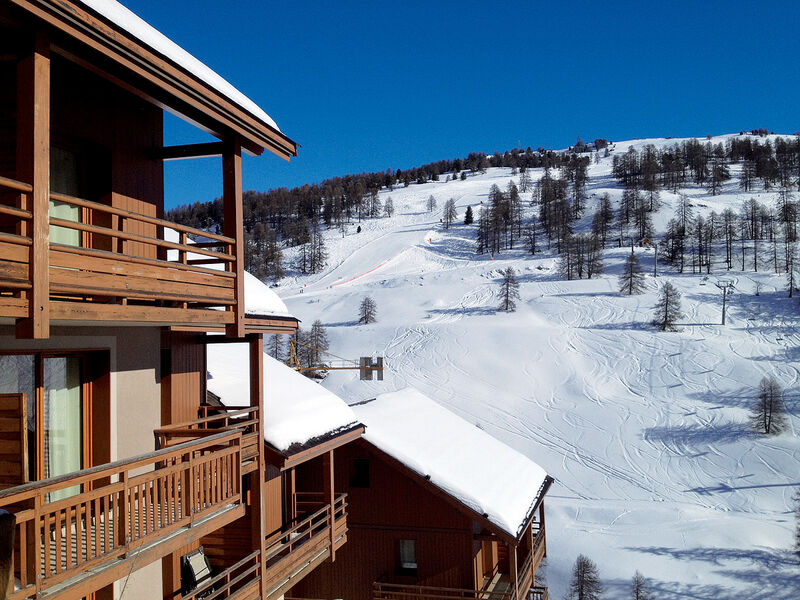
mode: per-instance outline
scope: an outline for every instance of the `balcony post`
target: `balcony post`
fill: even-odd
[[[546,543],[545,520],[545,515],[544,500],[542,500],[539,507],[540,526],[538,535],[544,535],[544,547],[543,556],[546,557],[547,555]]]
[[[28,317],[18,320],[16,334],[18,338],[45,339],[49,337],[50,316],[49,307],[49,211],[50,163],[50,42],[42,30],[36,32],[31,53],[19,62],[17,72],[18,93],[17,102],[17,176],[19,180],[31,184],[32,189],[28,206],[33,216],[29,232],[32,240],[29,256],[29,277],[32,287],[28,294]]]
[[[234,297],[235,303],[233,307],[234,322],[228,325],[226,333],[229,337],[243,338],[245,334],[244,318],[245,314],[244,299],[244,240],[243,217],[241,144],[238,140],[230,143],[226,143],[223,155],[223,199],[224,221],[224,235],[236,240],[233,252],[235,259],[234,267],[236,276],[235,281]]]
[[[333,449],[323,454],[323,501],[328,504],[327,512],[330,540],[330,558],[331,562],[335,562],[335,550],[334,505],[335,500],[334,485],[334,460]]]
[[[258,436],[258,469],[251,475],[252,479],[251,492],[252,512],[253,518],[256,522],[251,527],[254,548],[260,551],[259,559],[261,568],[260,589],[260,597],[265,598],[266,546],[266,521],[264,497],[265,477],[266,473],[265,464],[263,426],[264,418],[264,400],[263,391],[264,387],[263,364],[263,334],[249,335],[250,381],[250,406],[258,408],[256,429]]]
[[[509,545],[509,577],[512,585],[513,595],[514,600],[519,600],[518,577],[517,550],[517,544],[515,543]]]

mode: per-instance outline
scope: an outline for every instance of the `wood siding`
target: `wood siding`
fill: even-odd
[[[372,582],[380,579],[431,586],[472,588],[474,581],[473,560],[476,550],[473,541],[473,521],[441,499],[382,460],[382,453],[364,441],[360,440],[335,450],[335,488],[337,493],[348,492],[348,541],[336,554],[336,562],[322,564],[287,595],[304,598],[370,600],[372,596]],[[416,577],[401,576],[397,573],[399,540],[416,540],[418,571]],[[315,482],[319,482],[321,461],[314,461],[298,468],[298,490],[311,490]],[[370,488],[357,488],[349,485],[355,459],[368,459],[370,463]]]
[[[162,400],[162,425],[194,420],[198,418],[198,409],[205,398],[206,364],[205,344],[198,343],[198,334],[170,332],[165,332],[162,337],[162,380],[161,384]]]

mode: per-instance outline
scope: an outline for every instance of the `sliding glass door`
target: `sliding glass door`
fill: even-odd
[[[41,418],[42,430],[40,438],[43,446],[41,471],[44,478],[53,477],[80,470],[83,466],[83,415],[81,373],[81,362],[78,356],[43,357],[42,413]],[[49,494],[49,500],[53,501],[80,493],[80,486],[74,486]]]

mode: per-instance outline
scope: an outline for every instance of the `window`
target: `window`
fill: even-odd
[[[67,474],[82,469],[86,463],[85,435],[88,423],[84,391],[84,357],[79,354],[58,355],[40,354],[0,354],[0,394],[25,394],[27,409],[27,447],[28,480],[35,480]],[[47,501],[54,501],[81,492],[78,485],[48,494]]]
[[[417,575],[417,565],[416,542],[415,540],[399,540],[399,565],[398,574],[405,575]]]
[[[51,146],[50,165],[51,191],[76,197],[80,196],[79,160],[77,154],[59,147]],[[52,242],[72,246],[81,246],[81,234],[79,230],[56,226],[50,226],[50,238]],[[68,221],[80,222],[80,207],[56,201],[50,199],[50,216]]]
[[[351,476],[349,484],[351,488],[370,488],[370,463],[369,459],[354,459],[353,462]]]

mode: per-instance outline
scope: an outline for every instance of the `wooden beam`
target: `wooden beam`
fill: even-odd
[[[224,152],[224,143],[220,141],[213,142],[170,146],[159,148],[153,152],[154,158],[167,161],[198,158],[221,157]]]
[[[334,483],[334,451],[330,450],[323,455],[323,493],[324,501],[328,504],[330,537],[330,558],[331,562],[335,562],[335,539],[334,516],[333,508],[335,500]]]
[[[90,48],[169,94],[169,108],[175,109],[176,100],[181,104],[187,104],[248,141],[248,146],[255,144],[261,148],[265,148],[287,160],[297,154],[297,144],[281,132],[253,115],[183,68],[163,58],[118,26],[98,17],[91,10],[72,0],[43,3],[32,0],[10,0],[27,12],[41,19],[85,46],[77,49],[81,55],[86,55],[85,47]],[[130,74],[124,74],[120,82],[130,83]],[[140,86],[133,86],[132,92],[141,94]],[[93,56],[90,66],[98,61]]]
[[[266,538],[265,491],[264,475],[266,472],[265,463],[263,425],[266,417],[263,391],[264,387],[264,371],[263,364],[264,352],[263,337],[260,333],[249,337],[250,387],[250,407],[258,407],[258,423],[256,427],[258,451],[258,468],[252,476],[252,489],[251,512],[253,516],[252,531],[254,549],[260,549],[261,575],[259,579],[260,597],[264,597],[266,591],[264,574],[266,570]]]
[[[223,160],[223,198],[224,220],[224,235],[236,240],[233,252],[235,259],[234,266],[236,275],[234,293],[235,304],[233,310],[234,322],[226,328],[227,335],[240,338],[245,336],[244,277],[244,245],[241,144],[238,140],[226,144]]]
[[[291,468],[317,457],[329,451],[360,438],[364,431],[364,426],[357,426],[352,429],[325,441],[300,451],[285,458],[284,464],[280,467],[283,471]]]
[[[513,588],[513,594],[512,598],[519,599],[519,590],[517,558],[517,544],[515,543],[509,545],[509,578]]]
[[[30,233],[32,240],[29,259],[32,288],[28,295],[29,310],[27,318],[18,321],[16,335],[21,338],[45,339],[49,337],[50,322],[49,301],[49,203],[50,181],[50,44],[45,34],[41,30],[36,32],[31,54],[20,61],[17,72],[18,87],[17,146],[17,178],[32,185],[32,189],[28,208],[33,214]]]

